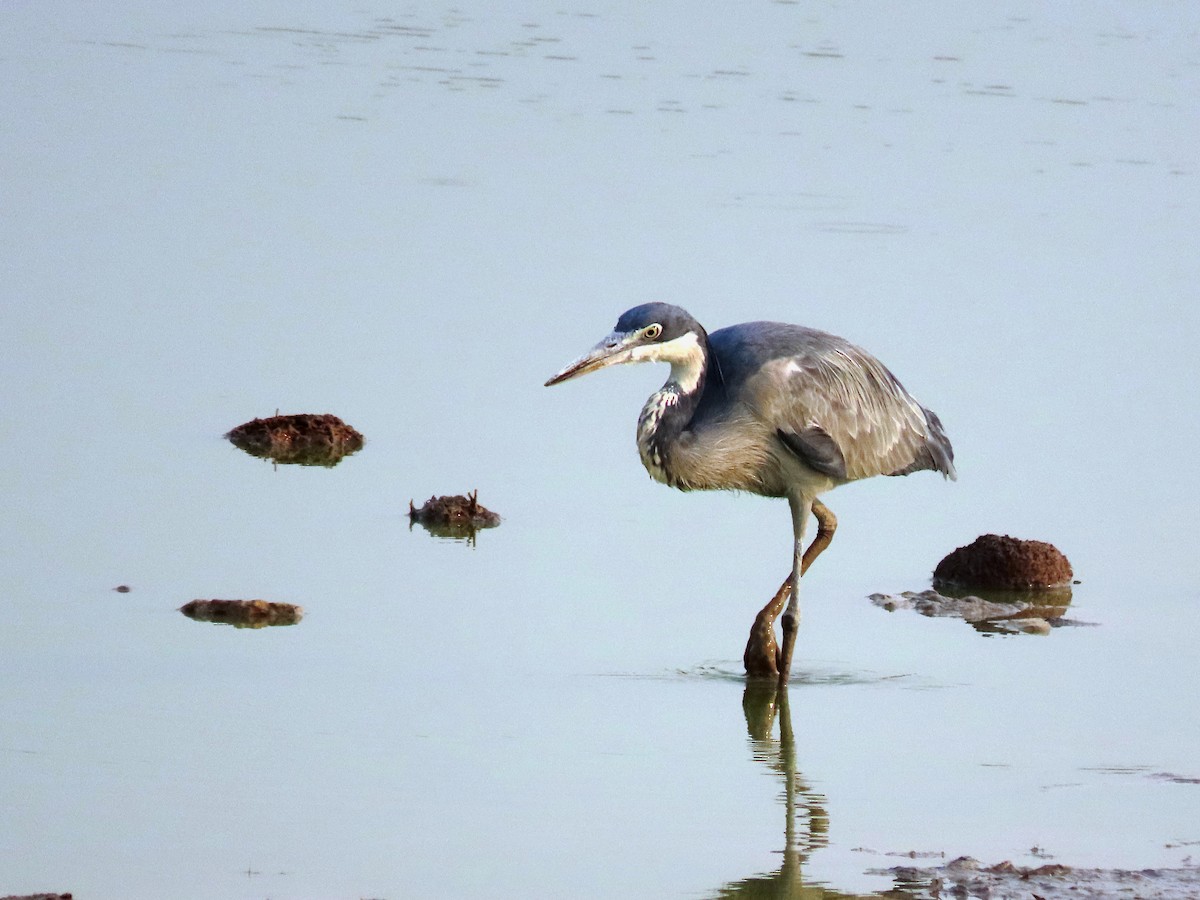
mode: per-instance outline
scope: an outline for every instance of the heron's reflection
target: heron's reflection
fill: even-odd
[[[749,678],[741,702],[754,759],[779,774],[784,786],[784,849],[779,870],[730,883],[716,891],[717,898],[837,898],[847,896],[820,886],[804,887],[804,862],[813,851],[828,844],[829,817],[824,796],[805,781],[796,766],[796,732],[792,732],[792,714],[787,705],[787,685],[774,678]],[[779,721],[779,738],[774,737],[776,719]]]
[[[715,898],[788,898],[792,900],[833,900],[857,897],[820,885],[804,885],[803,866],[812,852],[828,844],[829,817],[824,796],[807,782],[797,768],[797,749],[788,700],[788,688],[772,678],[747,679],[743,700],[743,708],[753,757],[781,776],[783,787],[782,797],[785,811],[784,840],[781,865],[776,872],[756,875],[725,885],[715,892]],[[779,724],[778,737],[773,737],[776,720]]]

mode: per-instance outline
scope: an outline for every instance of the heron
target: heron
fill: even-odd
[[[685,309],[655,301],[625,311],[611,333],[544,383],[550,386],[608,367],[627,363],[666,362],[671,368],[666,383],[648,398],[637,421],[636,443],[642,463],[653,479],[681,490],[733,490],[789,500],[794,540],[791,569],[777,592],[756,616],[742,660],[749,676],[776,676],[782,685],[788,681],[800,618],[800,578],[831,542],[838,521],[819,496],[841,485],[877,475],[900,476],[927,469],[955,480],[952,446],[937,415],[919,404],[888,369],[872,355],[841,337],[805,326],[762,321],[737,324],[709,333]],[[805,539],[811,517],[816,520],[816,535],[806,548]],[[779,619],[782,643],[775,641],[775,620]]]

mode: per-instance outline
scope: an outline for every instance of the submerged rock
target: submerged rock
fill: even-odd
[[[1072,583],[1073,571],[1067,559],[1053,544],[986,533],[967,546],[957,548],[940,561],[934,571],[935,586],[949,585],[1000,590],[1042,589],[1063,587]]]
[[[228,440],[244,452],[257,457],[270,459],[276,463],[331,467],[362,448],[364,441],[363,435],[334,415],[296,414],[292,415],[278,415],[264,419],[256,419],[238,426],[225,435]]]
[[[1081,900],[1106,897],[1137,897],[1146,900],[1181,900],[1200,896],[1200,868],[1127,870],[1117,869],[1087,869],[1058,864],[1046,864],[1035,867],[1018,866],[1007,860],[987,867],[971,857],[961,857],[942,866],[934,867],[899,866],[883,869],[868,869],[867,874],[892,876],[898,893],[911,900],[931,900],[942,897],[1040,898],[1044,900]]]
[[[1072,599],[1070,587],[1043,591],[988,591],[982,596],[957,592],[951,595],[932,590],[894,594],[875,593],[868,597],[873,604],[890,612],[908,608],[928,617],[949,617],[962,619],[983,633],[1008,633],[1047,634],[1055,627],[1083,624],[1063,618]]]
[[[189,602],[180,608],[180,612],[192,619],[232,625],[239,628],[261,628],[271,626],[293,625],[300,621],[304,613],[302,607],[293,604],[254,599],[248,600],[198,599]]]
[[[502,517],[477,503],[477,490],[467,495],[433,496],[418,509],[411,500],[409,505],[410,527],[412,523],[419,523],[435,536],[473,540],[477,530],[499,526]]]
[[[878,593],[870,595],[869,599],[876,605],[890,612],[900,609],[911,609],[927,617],[956,617],[968,622],[978,622],[994,619],[1010,618],[1021,614],[1025,607],[1016,603],[995,602],[972,596],[959,598],[942,595],[933,589],[921,592],[909,591],[896,595]]]

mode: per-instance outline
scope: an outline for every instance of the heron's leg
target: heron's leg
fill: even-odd
[[[812,542],[805,551],[802,560],[801,575],[807,572],[813,561],[828,547],[831,542],[837,527],[837,520],[833,513],[818,499],[814,499],[812,506],[812,513],[817,520],[818,530]]]
[[[747,674],[751,676],[774,676],[780,674],[782,657],[776,642],[774,630],[775,622],[793,594],[793,574],[789,573],[774,596],[757,614],[744,653],[743,661]],[[812,502],[812,513],[817,520],[818,530],[811,544],[804,551],[800,563],[801,576],[806,572],[813,561],[829,544],[836,528],[836,520],[831,511],[818,499]],[[797,603],[795,611],[795,622],[798,627],[799,611]]]
[[[780,682],[784,683],[788,680],[800,618],[799,595],[800,579],[814,561],[829,545],[836,529],[836,519],[830,510],[815,497],[811,502],[792,501],[796,551],[790,600],[781,620],[782,642],[778,657],[777,666]],[[818,531],[810,546],[802,551],[803,539],[809,511],[817,519]]]

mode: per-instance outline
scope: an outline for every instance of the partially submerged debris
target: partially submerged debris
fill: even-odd
[[[194,620],[229,624],[241,628],[260,628],[271,626],[296,624],[303,616],[303,608],[293,604],[254,599],[249,600],[197,599],[185,604],[179,611]]]
[[[925,616],[932,617],[956,617],[968,622],[980,622],[992,619],[1010,618],[1019,615],[1024,607],[1014,603],[994,602],[972,596],[957,598],[944,596],[933,589],[921,592],[907,591],[897,595],[877,593],[870,595],[871,602],[889,612],[899,609],[912,609]]]
[[[264,419],[256,419],[238,426],[225,435],[230,442],[250,455],[270,459],[277,463],[332,467],[345,457],[361,450],[364,440],[362,434],[334,415],[297,414],[293,415],[277,415]]]
[[[908,608],[928,617],[959,617],[984,633],[1014,633],[1047,634],[1055,627],[1082,624],[1064,618],[1071,601],[1071,588],[1062,588],[1051,591],[988,591],[984,597],[963,593],[953,596],[932,589],[920,592],[909,591],[898,594],[874,593],[869,598],[873,604],[890,612]]]
[[[478,503],[477,490],[467,495],[433,496],[418,509],[410,499],[409,507],[410,523],[419,523],[435,536],[473,540],[477,529],[496,527],[501,523],[501,517]]]
[[[1067,559],[1053,544],[986,533],[967,546],[957,548],[938,563],[934,571],[934,586],[951,585],[965,587],[1002,590],[1043,589],[1063,587],[1071,584],[1073,572]]]
[[[1031,867],[1018,866],[1009,861],[986,867],[972,857],[960,857],[942,866],[934,867],[899,866],[883,869],[870,869],[867,874],[892,876],[898,893],[912,900],[943,897],[1041,898],[1045,900],[1126,896],[1160,900],[1182,900],[1200,895],[1200,868],[1126,870],[1118,869],[1084,869],[1054,863]]]

